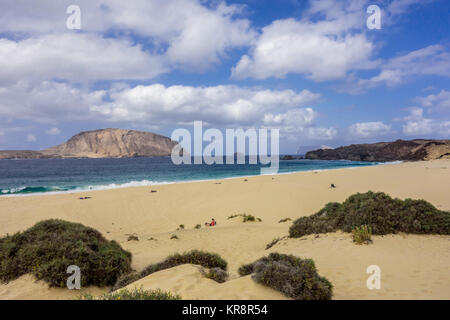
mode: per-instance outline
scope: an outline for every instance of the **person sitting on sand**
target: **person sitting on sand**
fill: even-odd
[[[213,217],[211,223],[207,223],[206,221],[205,226],[215,226],[216,224],[216,222],[214,218]]]

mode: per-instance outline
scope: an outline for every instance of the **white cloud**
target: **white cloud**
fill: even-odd
[[[263,123],[268,126],[287,125],[293,126],[298,125],[298,126],[311,125],[316,118],[318,114],[311,108],[305,108],[301,109],[293,109],[281,114],[276,114],[268,113],[264,114]]]
[[[327,128],[315,127],[315,121],[319,115],[311,108],[302,108],[300,109],[291,109],[284,113],[276,113],[278,114],[268,113],[264,114],[263,123],[265,127],[271,127],[280,128],[280,133],[281,137],[293,141],[306,140],[310,141],[329,140],[333,139],[337,134],[337,130],[334,128]]]
[[[82,33],[75,33],[65,28],[65,20],[69,17],[65,9],[74,2],[70,0],[57,1],[51,0],[40,0],[38,6],[32,6],[28,0],[2,0],[2,12],[9,12],[0,19],[0,32],[16,33],[27,38],[31,35],[33,39],[38,39],[45,35],[57,33],[66,35],[71,34],[78,37],[86,37],[110,32],[120,37],[131,33],[140,36],[142,40],[166,59],[161,66],[160,61],[154,60],[151,66],[143,64],[137,78],[141,80],[143,72],[148,79],[164,70],[167,64],[199,70],[203,70],[218,62],[220,57],[224,57],[230,48],[245,46],[254,38],[255,33],[252,29],[248,20],[239,18],[242,6],[234,5],[227,5],[221,2],[216,5],[197,0],[131,0],[127,1],[117,0],[102,0],[98,1],[80,0],[75,3],[81,7]],[[91,43],[94,54],[88,56],[90,60],[97,60],[102,66],[102,59],[110,60],[108,50],[99,50]],[[111,65],[113,69],[121,68],[121,64],[131,63],[139,52],[131,52],[133,47],[130,42],[127,48],[122,48],[124,57],[129,53],[133,53],[128,59],[124,59],[120,65]],[[62,42],[60,48],[70,53],[75,48],[75,54],[83,48]],[[55,49],[51,45],[48,49],[44,43],[41,50]],[[111,53],[115,54],[113,45]],[[128,67],[123,66],[125,72]]]
[[[337,129],[332,127],[331,128],[311,127],[313,128],[308,128],[308,134],[310,139],[313,140],[330,140],[334,139],[337,135],[338,134],[338,130]]]
[[[393,58],[383,64],[379,74],[369,79],[360,80],[357,85],[363,88],[375,87],[384,84],[393,87],[404,83],[417,76],[426,76],[428,75],[450,77],[450,53],[447,48],[441,45],[432,45],[421,49],[413,51],[405,55]]]
[[[391,16],[400,15],[406,12],[410,9],[411,6],[416,5],[426,5],[436,0],[393,0],[388,4],[386,12]]]
[[[18,120],[29,120],[54,125],[62,121],[94,121],[98,123],[117,122],[149,127],[186,124],[199,119],[216,127],[237,126],[241,127],[276,125],[281,127],[312,126],[316,118],[316,112],[307,107],[320,99],[320,95],[306,90],[297,92],[292,90],[269,90],[257,88],[246,88],[230,85],[203,87],[181,86],[166,86],[159,84],[144,86],[129,87],[123,84],[118,84],[107,90],[92,91],[74,87],[66,83],[45,81],[36,85],[21,80],[15,85],[0,87],[0,116],[7,119]],[[58,129],[51,126],[45,133],[58,134]]]
[[[304,18],[300,20],[291,19],[278,20],[263,28],[261,34],[248,54],[243,56],[232,71],[233,78],[249,78],[264,79],[271,77],[283,78],[290,73],[302,74],[315,81],[322,81],[339,79],[345,77],[349,71],[372,69],[378,64],[370,59],[375,47],[366,37],[362,31],[365,23],[365,7],[366,1],[312,1],[311,6]],[[311,21],[318,15],[325,18],[316,22]]]
[[[425,97],[416,97],[414,100],[422,106],[433,112],[448,114],[450,114],[450,91],[442,90],[437,94],[432,94]]]
[[[420,136],[428,136],[432,135],[436,137],[438,136],[446,138],[450,137],[450,121],[428,118],[424,117],[422,108],[413,107],[409,109],[409,115],[403,119],[406,123],[403,126],[403,133],[406,135],[419,137]]]
[[[103,80],[150,79],[166,71],[162,57],[145,53],[140,45],[133,45],[129,40],[107,39],[96,35],[68,33],[64,34],[51,34],[35,38],[29,38],[17,41],[5,39],[0,39],[0,84],[13,83],[22,79],[33,81],[51,80],[56,78],[76,82]]]
[[[26,138],[26,142],[35,142],[37,140],[36,136],[32,134],[28,134]]]
[[[67,120],[71,121],[82,120],[90,119],[89,107],[102,102],[106,92],[101,90],[89,92],[88,90],[76,88],[68,84],[64,83],[45,81],[35,85],[25,81],[20,81],[12,85],[0,87],[0,117],[9,118],[15,120],[29,120],[37,122],[54,122]]]
[[[350,126],[349,129],[350,134],[356,137],[365,138],[370,138],[382,136],[389,134],[391,131],[391,125],[385,124],[382,122],[378,121],[376,122],[366,122],[356,123]]]
[[[205,87],[175,86],[166,87],[160,84],[145,86],[137,86],[133,88],[122,89],[109,93],[112,101],[93,106],[90,110],[110,121],[126,121],[145,122],[149,124],[178,123],[188,123],[198,119],[211,124],[220,125],[233,125],[248,126],[262,123],[266,113],[276,111],[283,111],[304,106],[318,100],[319,96],[306,90],[295,92],[291,90],[284,90],[280,91],[245,88],[230,85],[226,86]]]
[[[51,135],[59,135],[61,132],[59,128],[55,127],[54,127],[52,128],[51,128],[45,131],[46,134]]]

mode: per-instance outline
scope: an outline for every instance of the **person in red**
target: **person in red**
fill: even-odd
[[[215,226],[216,224],[216,222],[214,218],[213,217],[211,223],[207,223],[206,221],[205,226]]]

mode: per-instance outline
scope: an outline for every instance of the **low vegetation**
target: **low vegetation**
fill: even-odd
[[[173,293],[161,291],[160,289],[154,290],[145,290],[136,288],[132,290],[124,289],[117,291],[119,292],[106,293],[100,296],[96,297],[89,294],[85,294],[80,297],[81,300],[181,300],[181,296],[172,294]]]
[[[228,272],[219,267],[215,267],[208,270],[209,271],[202,270],[203,275],[207,278],[211,279],[219,283],[223,283],[224,282],[228,279],[229,275]]]
[[[280,220],[279,219],[279,223],[282,223],[293,220],[290,218],[285,218]]]
[[[371,237],[372,232],[370,227],[366,225],[363,225],[359,227],[355,227],[352,231],[352,237],[353,241],[357,244],[368,244],[372,242]]]
[[[248,263],[250,264],[245,264],[240,266],[238,270],[239,275],[241,276],[245,276],[253,273],[254,263]]]
[[[232,219],[238,217],[242,217],[242,221],[245,223],[246,222],[254,222],[259,221],[257,222],[262,222],[262,219],[260,218],[258,218],[252,215],[248,215],[244,213],[245,214],[237,214],[229,216],[228,219]]]
[[[177,235],[173,234],[172,234],[170,238],[171,239],[179,239],[179,237]]]
[[[391,198],[390,196],[382,192],[376,193],[370,191],[362,194],[358,193],[353,195],[346,199],[342,204],[338,203],[329,203],[322,209],[314,215],[297,219],[290,228],[289,233],[290,237],[297,238],[305,235],[312,234],[332,232],[339,230],[346,232],[350,232],[357,227],[365,225],[370,229],[372,234],[377,235],[382,235],[402,232],[416,234],[450,234],[450,212],[443,211],[439,210],[426,201],[409,199],[403,200]]]
[[[120,245],[114,241],[107,241],[97,230],[82,225],[61,220],[46,220],[38,223],[26,231],[0,238],[0,281],[8,282],[28,273],[32,274],[38,279],[46,281],[50,286],[65,287],[68,275],[66,270],[71,264],[79,267],[81,271],[81,286],[87,286],[91,285],[102,286],[113,285],[121,275],[131,271],[131,253],[122,249]]]
[[[200,223],[199,225],[198,223],[195,227],[195,229],[200,229],[201,227]]]
[[[139,273],[131,273],[120,278],[113,287],[112,290],[116,290],[151,274],[156,272],[174,267],[179,265],[188,264],[192,264],[199,265],[203,267],[211,269],[214,268],[219,268],[225,271],[227,270],[227,262],[217,254],[197,250],[193,250],[182,254],[175,254],[168,257],[164,260],[155,264],[150,265],[145,268]]]
[[[274,239],[269,243],[267,244],[265,250],[267,250],[271,248],[284,238],[285,237],[281,238],[279,237]]]
[[[287,296],[299,300],[330,300],[333,295],[332,291],[334,286],[324,277],[319,276],[313,260],[309,259],[303,259],[290,255],[276,253],[272,253],[267,257],[261,258],[253,263],[241,266],[238,271],[242,275],[252,274],[252,278],[257,282],[272,288],[281,292]]]
[[[139,239],[137,235],[133,234],[131,235],[129,235],[127,241],[139,241]]]

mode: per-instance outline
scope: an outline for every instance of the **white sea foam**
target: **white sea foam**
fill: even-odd
[[[1,190],[2,196],[4,197],[27,196],[46,195],[59,194],[76,193],[124,188],[135,187],[141,187],[159,185],[168,184],[172,184],[207,181],[222,180],[259,176],[257,175],[245,175],[241,176],[234,176],[218,178],[189,180],[173,181],[157,181],[147,180],[135,181],[137,180],[121,183],[113,183],[102,185],[89,185],[66,189],[56,186],[48,188],[50,191],[42,192],[19,193],[28,187],[23,186],[14,188]],[[280,172],[272,174],[266,174],[269,175],[277,175],[294,174],[300,172],[314,171],[316,172],[340,169],[351,169],[361,167],[356,165],[357,166],[352,166],[339,168],[319,169],[302,170],[296,171]],[[402,163],[402,161],[394,161],[390,162],[374,162],[370,165],[385,165]]]

